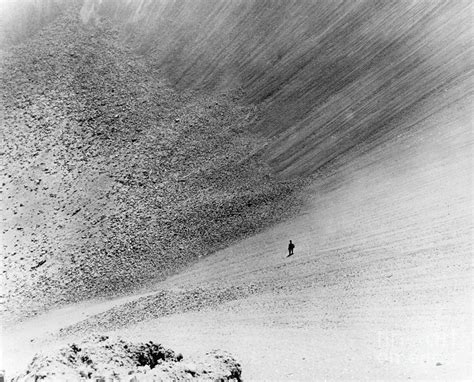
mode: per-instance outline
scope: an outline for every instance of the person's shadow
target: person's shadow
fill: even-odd
[[[287,255],[286,258],[287,258],[293,255],[295,253],[291,253]]]

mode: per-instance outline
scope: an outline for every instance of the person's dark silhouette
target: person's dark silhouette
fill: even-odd
[[[289,241],[288,250],[289,252],[288,257],[292,255],[293,255],[293,253],[295,246],[292,242],[291,240]]]

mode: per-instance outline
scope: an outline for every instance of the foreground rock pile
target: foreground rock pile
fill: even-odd
[[[14,381],[66,381],[89,380],[104,382],[109,381],[128,381],[126,382],[191,380],[208,381],[241,381],[241,368],[239,363],[230,355],[224,352],[212,351],[199,359],[187,360],[182,355],[153,342],[145,343],[130,343],[119,339],[114,340],[106,336],[96,336],[78,344],[72,344],[60,349],[54,354],[45,355],[37,354],[23,373],[15,378]]]
[[[105,20],[89,26],[82,24],[78,17],[78,9],[70,9],[23,43],[3,50],[0,71],[0,98],[4,116],[1,178],[3,206],[1,221],[4,306],[9,317],[30,315],[53,305],[128,292],[151,284],[228,244],[249,235],[295,212],[299,202],[294,198],[294,190],[299,188],[299,181],[284,182],[277,179],[258,153],[267,143],[265,139],[250,133],[252,124],[260,116],[257,107],[240,103],[238,92],[215,95],[191,92],[178,92],[166,84],[160,71],[143,57],[137,55],[121,41],[116,30]]]

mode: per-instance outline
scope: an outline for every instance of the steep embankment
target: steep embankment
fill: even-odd
[[[41,306],[47,294],[56,301],[115,293],[170,273],[198,257],[284,217],[295,182],[288,183],[274,179],[272,168],[284,179],[299,174],[325,176],[373,149],[419,129],[423,121],[445,109],[456,110],[456,104],[470,93],[469,2],[391,3],[376,6],[371,2],[308,2],[214,1],[127,1],[46,2],[24,1],[29,7],[16,7],[2,24],[2,104],[4,111],[5,156],[3,234],[8,290],[14,288],[30,302],[34,300]],[[203,91],[223,91],[223,95],[204,95]],[[164,77],[182,91],[171,90]],[[201,90],[200,94],[183,90],[190,88]],[[237,94],[247,103],[238,103]]]
[[[390,2],[358,1],[276,1],[268,2],[257,0],[238,1],[200,0],[176,1],[92,1],[86,1],[81,16],[91,23],[100,16],[112,17],[121,26],[122,34],[138,51],[151,57],[154,64],[163,69],[167,76],[178,88],[221,89],[241,87],[245,90],[247,102],[265,104],[266,112],[254,129],[275,140],[265,150],[267,160],[284,175],[309,174],[340,156],[358,155],[397,135],[417,128],[417,121],[427,118],[434,112],[448,106],[471,91],[470,85],[472,48],[470,27],[471,1]]]
[[[258,108],[239,104],[239,94],[230,92],[215,96],[172,90],[147,60],[137,56],[121,43],[116,30],[106,21],[92,27],[82,25],[77,8],[70,8],[24,43],[5,50],[1,66],[1,96],[4,113],[3,123],[2,216],[3,272],[7,310],[25,313],[56,303],[119,293],[151,283],[237,239],[255,233],[265,225],[284,217],[298,203],[290,197],[296,184],[275,179],[270,169],[254,152],[266,142],[247,131],[258,114]]]
[[[10,328],[8,361],[22,368],[26,354],[92,331],[115,331],[135,339],[163,341],[166,346],[198,352],[219,346],[230,351],[242,362],[244,378],[281,380],[344,379],[472,379],[472,86],[470,2],[278,1],[89,1],[21,46],[5,50],[2,73],[7,148],[4,188],[6,255],[9,290],[34,291],[43,306],[46,289],[53,287],[52,300],[118,292],[189,263],[189,259],[238,237],[242,237],[279,218],[292,188],[275,178],[268,164],[284,179],[299,174],[314,174],[312,186],[307,189],[304,213],[201,260],[155,286],[156,292],[115,301],[77,305]],[[293,238],[298,246],[294,257],[284,259],[286,239]],[[34,261],[41,246],[48,247],[49,258]],[[237,102],[227,90],[239,88],[245,103]],[[21,299],[12,293],[9,309],[17,308]],[[65,112],[64,123],[51,124],[46,118],[56,121]],[[169,89],[161,76],[181,91]],[[168,237],[178,244],[170,252]],[[38,83],[48,91],[41,95]]]

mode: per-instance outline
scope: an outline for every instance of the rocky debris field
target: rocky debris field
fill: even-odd
[[[60,329],[58,338],[62,338],[68,335],[84,335],[88,333],[114,330],[132,325],[147,320],[206,309],[211,309],[230,301],[241,300],[269,291],[271,289],[262,283],[254,282],[248,281],[239,285],[207,285],[181,291],[163,290],[148,296],[142,297],[121,305],[116,306],[104,312],[83,320],[75,324]],[[284,290],[284,286],[278,285],[274,289]]]
[[[198,359],[187,359],[180,353],[175,352],[151,341],[147,343],[132,343],[119,339],[113,339],[106,336],[94,336],[80,343],[73,343],[49,354],[36,354],[24,372],[12,381],[64,381],[91,380],[100,382],[111,381],[128,381],[132,382],[149,381],[174,381],[178,380],[197,381],[241,381],[241,366],[232,356],[225,352],[215,350]]]
[[[227,245],[260,230],[297,212],[301,202],[295,191],[301,189],[304,180],[281,181],[261,158],[261,150],[269,142],[250,131],[261,113],[255,105],[244,104],[238,91],[214,95],[173,89],[167,84],[158,68],[136,53],[121,40],[117,31],[104,18],[93,26],[82,25],[76,9],[69,9],[25,42],[3,49],[0,71],[0,103],[3,109],[0,183],[2,203],[1,213],[3,310],[5,320],[31,315],[53,306],[86,299],[127,293],[150,285]]]

